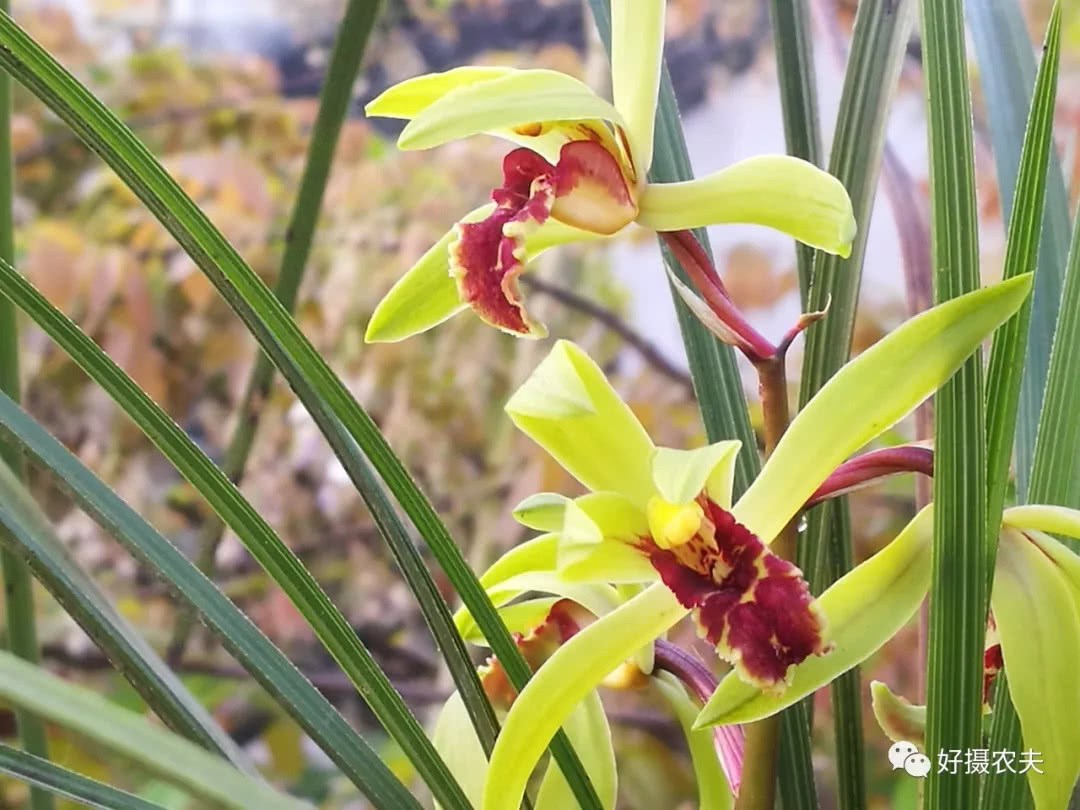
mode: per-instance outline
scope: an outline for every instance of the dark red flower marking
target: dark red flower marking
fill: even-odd
[[[984,651],[983,700],[984,704],[989,702],[990,694],[992,687],[996,677],[1003,667],[1003,658],[1000,644],[993,644]]]
[[[648,538],[639,543],[664,581],[683,606],[694,610],[700,633],[717,648],[718,654],[733,665],[743,679],[762,690],[783,690],[789,668],[811,656],[825,653],[829,647],[824,640],[824,621],[798,568],[771,553],[761,541],[729,513],[704,496],[699,501],[705,516],[699,533],[687,543],[665,551]]]
[[[535,671],[554,654],[557,649],[579,631],[592,616],[583,607],[568,599],[561,599],[554,603],[543,621],[526,634],[516,633],[514,637],[515,642],[531,669]],[[495,708],[508,710],[518,693],[511,684],[501,664],[495,656],[491,656],[479,671],[482,687]]]
[[[513,334],[542,336],[545,330],[528,315],[516,282],[526,263],[525,239],[529,232],[552,216],[570,225],[602,234],[614,233],[636,217],[637,209],[618,162],[602,144],[594,140],[578,140],[565,143],[555,166],[529,148],[517,148],[506,155],[503,162],[503,185],[491,193],[497,208],[483,221],[457,224],[455,241],[449,246],[451,271],[457,281],[459,293],[483,321]]]

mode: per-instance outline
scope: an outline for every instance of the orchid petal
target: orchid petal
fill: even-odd
[[[432,736],[434,746],[459,784],[472,807],[479,806],[488,770],[488,761],[471,721],[467,710],[459,693],[455,691],[443,706],[436,721]],[[436,802],[437,810],[441,806]]]
[[[920,750],[925,750],[926,707],[914,704],[892,692],[887,685],[879,681],[871,681],[872,710],[879,726],[888,737],[895,742],[907,741],[913,744]]]
[[[1031,529],[1080,539],[1080,510],[1054,505],[1023,505],[1006,509],[1003,515],[1003,524],[1022,529]]]
[[[736,459],[742,443],[738,441],[722,441],[704,447],[690,450],[683,450],[659,447],[654,455],[652,467],[653,480],[661,496],[671,504],[683,504],[692,501],[705,491],[714,502],[726,509],[730,509]]]
[[[592,783],[605,810],[613,810],[617,799],[617,770],[612,738],[606,714],[598,694],[594,689],[571,714],[564,726],[571,743]],[[576,805],[575,796],[557,764],[552,761],[548,765],[535,802],[536,810],[564,810]]]
[[[505,409],[517,427],[541,446],[569,472],[590,490],[618,492],[643,509],[655,490],[652,482],[651,465],[654,445],[636,417],[611,386],[600,369],[586,353],[569,341],[560,340],[508,402]]]
[[[435,243],[391,289],[377,306],[367,327],[365,343],[397,342],[425,331],[447,320],[469,306],[460,298],[456,281],[450,271],[449,245],[457,237],[454,229]],[[568,226],[553,219],[549,219],[525,237],[525,265],[548,249],[574,242],[596,239],[596,235]],[[462,218],[463,223],[477,222],[489,217],[495,206],[488,204],[472,211]]]
[[[612,20],[611,49],[612,91],[614,105],[626,122],[626,130],[637,175],[641,179],[648,173],[652,161],[654,128],[663,56],[665,12],[665,0],[613,0],[611,7]]]
[[[746,683],[733,672],[724,678],[698,717],[697,726],[748,722],[768,717],[797,702],[868,658],[897,632],[915,614],[928,589],[930,577],[930,541],[932,534],[932,507],[925,507],[889,545],[834,583],[816,602],[825,617],[833,647],[826,655],[808,658],[790,669],[788,687],[779,693],[763,692]]]
[[[766,155],[746,159],[703,178],[678,183],[648,184],[640,196],[638,223],[657,231],[677,231],[718,224],[735,223],[763,225],[785,233],[806,244],[830,253],[849,256],[856,229],[850,197],[840,181],[807,161],[785,155]]]
[[[1080,691],[1076,687],[1076,673],[1080,667],[1080,613],[1077,606],[1077,595],[1058,566],[1022,534],[1014,530],[1004,530],[999,545],[991,603],[1002,647],[1010,696],[1019,717],[1025,748],[1036,751],[1047,764],[1042,774],[1031,768],[1027,774],[1036,810],[1056,810],[1067,806],[1080,770],[1080,723]]]
[[[669,672],[658,672],[654,677],[653,684],[670,705],[685,735],[690,753],[698,790],[698,810],[731,810],[734,805],[734,798],[719,762],[712,731],[708,729],[694,729],[693,725],[698,711],[697,705],[687,693],[679,680]]]
[[[444,72],[427,74],[411,78],[393,85],[367,104],[364,109],[366,116],[406,119],[412,119],[446,95],[460,88],[497,79],[514,72],[514,68],[491,66],[463,66]]]
[[[426,149],[471,136],[495,130],[510,129],[546,122],[607,120],[622,126],[622,118],[611,104],[597,95],[583,83],[564,73],[548,70],[518,70],[490,80],[461,86],[439,98],[412,119],[399,137],[398,146],[404,150]]]
[[[618,585],[629,585],[655,582],[659,580],[659,573],[639,549],[622,541],[607,540],[597,545],[560,545],[558,559],[558,573],[568,583],[606,582]]]
[[[644,535],[649,530],[644,514],[624,496],[613,492],[594,492],[572,500],[558,493],[538,493],[525,499],[514,508],[513,513],[516,520],[526,526],[541,531],[559,531],[563,529],[565,509],[573,502],[598,526],[604,538],[629,540]]]
[[[622,601],[613,587],[603,582],[581,583],[570,582],[556,571],[529,571],[509,578],[487,590],[488,596],[497,607],[503,605],[523,594],[535,591],[559,596],[573,601],[598,616],[606,615],[618,607]]]
[[[560,601],[560,597],[544,597],[524,601],[499,609],[498,612],[509,633],[525,633],[542,623],[548,616],[554,604]],[[470,615],[463,611],[461,619],[457,624],[459,633],[465,641],[480,646],[487,646],[487,641]]]
[[[1019,308],[1031,289],[1030,273],[950,300],[912,318],[849,363],[833,376],[792,422],[759,475],[732,510],[737,520],[765,541],[770,543],[832,471],[854,452],[903,418],[941,386],[996,328]]]
[[[513,704],[496,742],[485,787],[482,810],[518,810],[530,775],[555,733],[579,703],[606,677],[640,649],[677,623],[687,612],[663,584],[652,586],[620,607],[582,630],[561,647],[532,677]]]

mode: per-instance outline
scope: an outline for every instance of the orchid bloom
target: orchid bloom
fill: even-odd
[[[802,667],[830,658],[829,626],[844,625],[843,604],[812,599],[797,568],[772,554],[767,547],[836,468],[855,451],[900,420],[937,389],[1000,323],[1016,311],[1029,292],[1031,278],[1024,276],[957,298],[913,318],[843,368],[796,417],[750,488],[732,505],[732,483],[738,442],[721,442],[694,450],[658,449],[593,361],[573,344],[560,340],[505,407],[514,423],[592,492],[574,500],[548,494],[528,499],[517,512],[519,520],[548,533],[509,553],[481,581],[503,603],[524,591],[645,586],[572,637],[541,667],[514,702],[492,753],[482,810],[517,810],[531,772],[556,731],[584,697],[629,659],[648,664],[649,656],[640,652],[691,612],[701,632],[734,667],[727,679],[752,695],[787,699]]]
[[[391,290],[374,312],[365,337],[369,342],[396,341],[429,329],[468,306],[485,322],[517,336],[542,337],[547,331],[527,311],[516,281],[530,259],[556,245],[614,235],[635,222],[654,231],[670,232],[723,223],[748,223],[769,226],[821,250],[847,256],[856,228],[849,197],[839,180],[809,163],[789,156],[761,156],[742,161],[709,176],[688,182],[657,184],[646,180],[653,156],[654,123],[662,61],[665,8],[663,0],[613,0],[612,5],[612,104],[569,75],[549,70],[470,66],[414,78],[389,88],[365,107],[368,115],[409,120],[398,141],[399,149],[425,149],[486,132],[518,145],[503,159],[503,184],[492,192],[493,203],[467,214]]]
[[[1042,774],[1034,768],[1026,773],[1037,810],[1059,810],[1067,805],[1080,773],[1080,731],[1080,691],[1075,687],[1080,665],[1080,556],[1048,533],[1080,539],[1080,511],[1059,506],[1023,505],[1004,510],[991,597],[993,638],[984,655],[984,701],[995,672],[1004,666],[1011,699],[1019,717],[1025,749],[1040,752]],[[931,505],[922,510],[890,545],[843,577],[820,597],[819,605],[832,621],[834,650],[828,655],[793,666],[791,685],[782,696],[766,694],[730,677],[724,679],[699,717],[697,726],[749,722],[777,713],[867,659],[913,617],[929,590],[933,523]],[[908,734],[906,740],[920,742],[926,711],[891,694],[883,684],[873,685],[875,712],[886,731]]]

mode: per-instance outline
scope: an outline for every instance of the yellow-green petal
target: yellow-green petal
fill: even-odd
[[[644,514],[624,496],[614,492],[594,492],[573,500],[557,493],[538,493],[528,497],[518,504],[513,511],[514,518],[525,526],[541,531],[558,532],[563,530],[566,508],[573,502],[596,524],[605,539],[632,539],[643,535],[649,530]]]
[[[606,714],[598,694],[595,690],[590,693],[570,716],[565,724],[564,728],[596,791],[604,810],[613,810],[617,797],[617,770],[612,738]],[[573,792],[558,766],[552,761],[548,766],[536,798],[535,810],[564,810],[578,806]]]
[[[488,767],[488,761],[460,695],[455,691],[443,706],[437,719],[432,734],[432,739],[434,746],[459,784],[471,804],[476,808],[482,798]]]
[[[569,341],[560,340],[507,403],[506,411],[516,426],[541,446],[571,474],[591,490],[615,492],[625,496],[642,509],[654,493],[651,465],[654,445],[636,417],[611,386],[601,370],[587,354]]]
[[[607,582],[617,585],[629,585],[656,582],[660,575],[644,555],[633,546],[619,540],[606,540],[596,545],[560,545],[558,559],[558,574],[569,583]]]
[[[710,498],[726,509],[731,507],[731,496],[736,458],[741,446],[740,441],[722,441],[701,448],[682,450],[662,447],[658,448],[653,460],[653,480],[661,496],[671,504],[687,504],[706,490]]]
[[[509,632],[514,633],[525,633],[541,624],[549,614],[553,605],[559,601],[559,597],[543,597],[524,601],[498,609],[498,612]],[[463,611],[457,630],[465,641],[480,646],[487,646],[487,641],[470,615]]]
[[[518,810],[530,775],[556,732],[577,705],[608,675],[639,650],[678,622],[687,612],[663,584],[650,587],[613,612],[587,627],[564,644],[535,674],[515,701],[498,737],[492,756],[481,810]]]
[[[991,603],[1002,648],[1010,696],[1019,717],[1025,749],[1037,752],[1042,775],[1031,769],[1027,774],[1036,810],[1058,810],[1067,806],[1080,770],[1080,723],[1080,692],[1077,688],[1077,674],[1080,670],[1080,617],[1075,590],[1068,583],[1060,568],[1023,534],[1007,529],[1001,534]]]
[[[780,694],[765,693],[746,683],[733,672],[723,679],[697,719],[697,726],[750,722],[770,716],[795,703],[865,660],[901,629],[918,609],[928,589],[930,574],[930,542],[933,527],[932,506],[922,510],[888,546],[841,578],[820,597],[817,603],[827,622],[826,631],[834,647],[826,655],[808,658],[791,669],[789,686]]]
[[[920,750],[925,750],[926,706],[914,705],[904,698],[893,693],[886,684],[880,681],[872,681],[870,686],[873,712],[880,728],[894,742],[906,741],[912,743]]]
[[[693,725],[699,708],[675,676],[667,672],[657,672],[652,683],[670,705],[685,735],[690,753],[698,792],[698,810],[731,810],[734,805],[734,798],[719,762],[712,731],[707,729],[694,729]]]
[[[675,231],[716,224],[739,223],[763,225],[785,233],[806,244],[830,253],[848,256],[857,229],[849,195],[839,180],[810,163],[790,156],[766,155],[746,159],[705,177],[680,183],[650,184],[641,193],[638,223],[657,231]]]
[[[504,67],[464,66],[444,72],[421,75],[393,85],[365,106],[367,116],[411,119],[449,93],[460,88],[489,81],[512,73],[515,69]]]
[[[996,328],[1017,310],[1030,292],[1031,278],[1029,273],[951,300],[912,318],[842,368],[797,415],[760,474],[733,509],[735,518],[755,532],[764,542],[771,542],[828,475],[854,452],[899,421],[941,386]]]
[[[637,175],[642,180],[648,172],[652,161],[654,128],[663,54],[666,3],[662,0],[614,0],[611,4],[612,22],[611,60],[612,64],[612,85],[614,106],[623,117]]]
[[[391,289],[377,306],[367,327],[364,341],[371,343],[400,341],[425,331],[443,322],[468,306],[460,299],[456,282],[451,273],[448,248],[456,236],[452,229],[435,243]],[[573,242],[595,239],[595,235],[549,219],[525,238],[525,264],[530,262],[548,249]],[[494,209],[494,205],[488,204],[466,214],[460,221],[466,223],[484,220]]]
[[[1031,504],[1008,508],[1003,515],[1003,523],[1023,530],[1029,529],[1072,537],[1080,539],[1080,511],[1063,506]]]
[[[520,70],[490,80],[462,86],[444,95],[413,118],[399,137],[398,148],[410,150],[429,148],[482,133],[524,126],[535,123],[590,120],[605,120],[622,125],[622,118],[611,104],[597,95],[583,83],[564,73],[548,70]]]

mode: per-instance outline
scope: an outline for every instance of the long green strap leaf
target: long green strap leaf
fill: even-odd
[[[771,0],[769,5],[777,63],[777,71],[786,144],[788,153],[817,165],[821,165],[822,155],[812,44],[812,34],[807,0]],[[796,249],[800,299],[805,309],[813,279],[813,266],[815,249],[797,242]]]
[[[20,307],[110,395],[236,533],[250,553],[284,591],[346,673],[387,730],[396,739],[445,806],[467,808],[465,797],[428,739],[424,731],[346,619],[300,561],[238,490],[205,454],[121,368],[11,267],[0,261],[0,290]]]
[[[978,72],[986,107],[1003,215],[1007,222],[1011,218],[1020,163],[1036,71],[1036,63],[1026,22],[1017,0],[966,0],[967,18],[978,65]],[[1016,430],[1016,491],[1022,495],[1027,492],[1034,450],[1036,431],[1046,384],[1051,346],[1057,321],[1069,246],[1069,202],[1063,174],[1056,152],[1052,151],[1046,189],[1046,205],[1038,254],[1038,271],[1036,275]]]
[[[930,601],[927,751],[981,747],[982,657],[987,612],[986,469],[982,356],[978,351],[937,394],[935,408],[934,536]],[[923,49],[927,91],[935,300],[940,303],[979,287],[978,222],[975,197],[972,119],[961,0],[921,0]],[[978,792],[978,776],[942,774],[933,768],[926,783],[925,810],[953,810],[975,806]]]
[[[140,714],[120,707],[94,692],[67,682],[43,669],[5,652],[0,652],[0,698],[29,713],[54,723],[89,740],[109,754],[123,757],[149,772],[174,783],[193,795],[219,807],[241,810],[298,810],[306,805],[237,770],[226,762],[174,733],[158,726]]]
[[[41,582],[114,664],[158,716],[177,733],[227,758],[241,769],[256,773],[235,744],[131,625],[115,609],[93,580],[83,572],[71,558],[66,548],[21,482],[10,469],[0,464],[0,523],[7,531],[0,539],[16,559],[25,560]]]
[[[818,252],[807,310],[829,309],[826,317],[807,331],[800,390],[800,403],[803,407],[849,357],[867,241],[881,167],[888,113],[897,85],[914,16],[914,2],[905,0],[885,6],[886,0],[875,0],[858,5],[850,54],[848,58],[829,167],[849,191],[859,229],[849,259]],[[865,806],[865,766],[863,760],[858,670],[854,670],[832,684],[837,757],[839,807],[854,810]],[[851,557],[850,519],[845,500],[810,513],[807,530],[800,542],[800,562],[815,592],[820,593],[833,581],[833,574],[844,574],[837,566]],[[829,547],[842,552],[840,560],[830,560]]]
[[[108,810],[165,810],[161,806],[53,764],[49,761],[0,743],[0,772],[21,780],[60,796],[88,806]]]
[[[60,443],[8,398],[0,395],[0,426],[42,465],[106,531],[110,532],[128,551],[159,573],[184,602],[197,609],[233,656],[293,718],[378,810],[419,810],[420,805],[327,700],[235,605],[186,558],[182,553],[135,512]]]
[[[295,391],[330,444],[357,488],[363,491],[364,479],[355,455],[359,446],[428,544],[432,552],[481,629],[515,688],[522,688],[532,674],[507,629],[448,531],[371,419],[303,334],[278,300],[138,139],[106,108],[10,19],[0,14],[0,62],[68,124],[107,163],[172,234],[237,313]],[[400,717],[398,727],[414,738],[404,749],[419,762],[432,790],[447,797],[446,807],[461,807],[465,797],[427,741],[416,737],[411,718]],[[553,739],[551,750],[585,810],[600,810],[600,801],[562,732]],[[336,609],[326,601],[320,621],[327,620],[342,632]],[[311,578],[300,565],[292,582]]]
[[[3,600],[8,648],[26,660],[37,662],[40,655],[36,632],[32,578],[26,564],[3,543],[0,547],[0,578],[3,584]],[[14,262],[14,165],[12,147],[12,82],[7,74],[0,76],[0,260]],[[0,390],[19,401],[21,395],[19,345],[19,333],[15,309],[9,302],[0,300]],[[45,729],[37,719],[29,716],[17,716],[18,728],[23,747],[30,753],[47,758],[48,748]],[[23,460],[13,446],[0,442],[0,464],[7,464],[19,477],[24,473]],[[30,810],[51,810],[54,804],[51,793],[33,788],[30,797]],[[0,0],[0,13],[7,13],[10,7],[8,0]],[[0,526],[0,536],[6,532]]]
[[[1069,257],[1065,286],[1048,368],[1046,390],[1035,440],[1030,482],[1027,492],[1020,490],[1022,413],[1017,424],[1017,487],[1021,500],[1080,507],[1080,443],[1075,421],[1075,398],[1080,392],[1075,348],[1080,335],[1080,223],[1077,224]],[[1052,126],[1053,82],[1057,77],[1060,42],[1060,9],[1056,7],[1047,36],[1047,45],[1039,70],[1032,103],[1012,218],[1016,219],[1021,200],[1021,189],[1033,183],[1031,176],[1038,167],[1031,154],[1038,128],[1048,130]],[[1033,804],[1025,776],[1007,772],[989,775],[984,786],[981,806],[990,810],[1020,810]],[[1007,679],[1003,672],[996,685],[990,742],[998,750],[1022,750],[1022,740],[1018,717],[1010,699]],[[1045,251],[1054,241],[1047,236],[1053,220],[1067,213],[1067,208],[1055,210],[1055,177],[1052,165],[1045,196],[1048,206],[1040,251]],[[1037,275],[1059,272],[1058,268],[1045,267],[1041,255]],[[1031,322],[1029,343],[1036,340],[1037,324]],[[1039,136],[1047,140],[1046,149],[1050,151],[1051,137],[1047,130]],[[1026,233],[1029,242],[1033,225],[1027,220]],[[1013,238],[1010,226],[1010,253]]]

